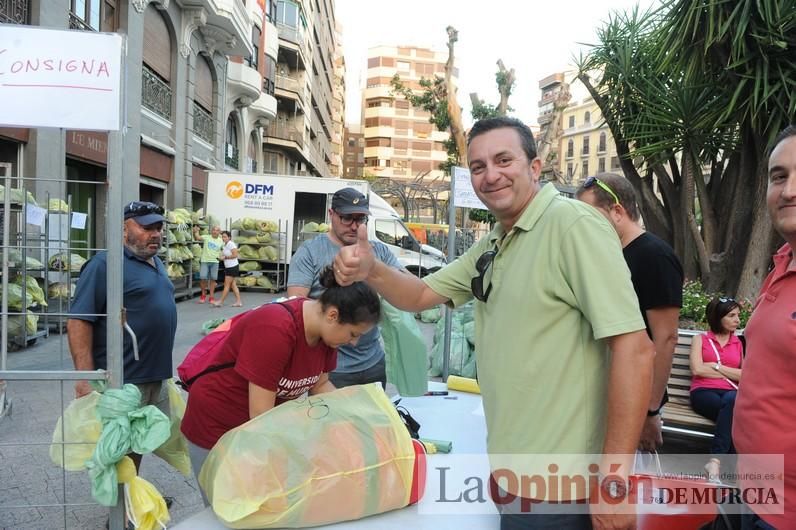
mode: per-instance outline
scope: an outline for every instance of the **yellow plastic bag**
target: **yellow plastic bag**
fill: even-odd
[[[95,391],[71,402],[59,419],[53,434],[50,450],[50,456],[53,463],[70,471],[80,471],[86,469],[85,463],[90,459],[101,433],[102,425],[96,413],[96,407],[101,395]]]
[[[409,433],[382,388],[377,384],[354,386],[315,396],[307,396],[284,403],[224,435],[210,452],[199,476],[199,481],[216,514],[225,525],[232,528],[295,528],[315,526],[360,518],[404,507],[410,502],[415,454]]]
[[[119,482],[125,484],[125,493],[127,517],[137,530],[151,530],[165,528],[170,519],[169,513],[163,497],[152,484],[137,475],[133,461],[126,456],[116,465]]]
[[[192,471],[187,441],[181,431],[181,422],[185,412],[186,404],[182,393],[175,383],[173,379],[169,379],[165,383],[168,392],[171,424],[171,433],[169,439],[162,445],[154,451],[154,454],[161,458],[185,476],[190,478]]]

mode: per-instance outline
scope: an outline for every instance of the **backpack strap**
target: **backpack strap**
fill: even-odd
[[[234,367],[236,363],[235,361],[229,362],[211,366],[186,381],[178,381],[178,383],[186,392],[194,382],[199,378],[205,375]],[[271,305],[278,305],[284,308],[290,315],[298,334],[298,324],[294,312],[285,304],[281,302],[275,302]]]

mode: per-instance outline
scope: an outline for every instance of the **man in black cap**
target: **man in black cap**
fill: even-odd
[[[125,332],[123,350],[124,372],[123,382],[136,384],[142,392],[142,405],[154,404],[168,416],[168,397],[163,381],[172,377],[172,353],[177,322],[177,315],[173,285],[166,272],[166,268],[157,255],[162,242],[162,230],[165,219],[163,208],[150,202],[133,201],[124,207],[123,305],[126,311],[126,319],[137,338],[139,360],[135,360],[131,337]],[[106,340],[107,318],[99,315],[107,313],[106,301],[107,250],[98,253],[84,265],[79,278],[67,325],[69,346],[76,370],[107,369],[107,349]],[[90,393],[91,389],[87,381],[77,381],[75,388],[77,398]],[[139,468],[141,455],[131,455]]]
[[[287,296],[307,296],[311,298],[318,298],[323,290],[319,282],[320,272],[327,266],[333,263],[335,257],[341,247],[356,244],[358,226],[368,223],[369,209],[369,198],[357,190],[349,187],[337,191],[333,196],[329,215],[331,222],[331,229],[328,233],[319,235],[303,244],[291,259],[287,285]],[[338,388],[351,385],[370,383],[377,381],[386,386],[385,352],[379,340],[379,330],[378,326],[359,338],[356,346],[345,345],[338,348],[338,358],[336,370],[330,374],[330,380]],[[375,254],[379,260],[392,267],[403,270],[401,265],[386,245],[377,241],[370,241]]]

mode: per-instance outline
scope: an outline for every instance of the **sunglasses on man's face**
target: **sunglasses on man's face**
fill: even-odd
[[[733,298],[729,297],[719,297],[718,299],[720,303],[724,303],[731,302],[735,303],[737,301]]]
[[[136,215],[137,216],[142,215],[146,215],[154,213],[159,215],[163,215],[165,213],[165,209],[163,207],[150,202],[132,202],[124,209],[128,212]]]
[[[479,275],[471,280],[471,289],[475,298],[480,301],[486,303],[492,288],[491,282],[484,291],[484,284],[486,273],[493,261],[497,253],[497,250],[488,250],[481,255],[476,262],[475,267]]]
[[[343,214],[335,212],[338,217],[343,225],[349,226],[354,223],[358,223],[356,225],[367,224],[368,220],[368,215]]]
[[[615,204],[619,205],[620,201],[617,195],[606,183],[602,181],[598,178],[594,176],[591,176],[586,179],[582,185],[583,189],[588,189],[596,185],[598,186],[606,192],[615,200]]]

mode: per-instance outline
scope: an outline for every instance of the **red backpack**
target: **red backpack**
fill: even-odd
[[[176,383],[188,392],[191,386],[200,376],[233,367],[235,362],[218,363],[217,358],[225,343],[230,331],[240,319],[263,306],[259,306],[235,316],[223,322],[197,343],[188,353],[177,369],[180,380]],[[271,302],[282,307],[291,315],[295,326],[297,324],[295,314],[289,306],[280,302]]]

